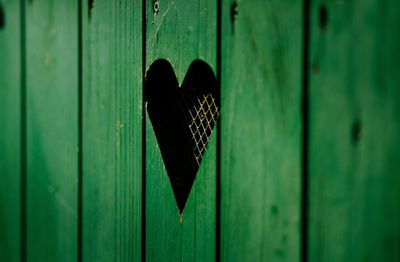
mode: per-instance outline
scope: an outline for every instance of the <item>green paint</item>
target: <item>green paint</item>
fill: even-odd
[[[83,207],[82,235],[83,239],[83,261],[141,261],[141,186],[142,174],[141,169],[142,155],[142,44],[141,1],[117,1],[95,0],[89,14],[86,1],[82,1],[83,42],[83,193],[82,203]]]
[[[220,247],[217,242],[217,132],[213,133],[182,215],[179,211],[148,115],[143,130],[142,91],[143,64],[147,69],[158,57],[170,61],[181,84],[190,64],[196,59],[206,61],[217,73],[217,0],[159,0],[146,2],[144,43],[142,37],[142,0],[108,1],[104,0],[78,1],[33,0],[26,3],[26,17],[20,17],[20,1],[0,0],[4,21],[0,34],[0,261],[21,261],[20,196],[26,193],[27,251],[27,261],[78,261],[78,224],[82,223],[82,261],[213,261],[219,253],[222,261],[301,261],[304,246],[306,262],[352,261],[399,261],[400,255],[400,67],[398,26],[400,22],[399,4],[395,0],[313,1],[309,3],[294,0],[248,1],[221,0],[221,79],[222,105],[220,126],[221,174]],[[309,104],[307,148],[302,148],[302,88],[307,92]],[[20,22],[26,20],[26,80],[22,75]],[[78,217],[79,150],[82,150],[82,221]],[[21,158],[23,152],[27,157],[27,192],[21,192]],[[79,138],[79,74],[82,78],[82,148],[78,148]],[[26,112],[26,153],[21,151],[22,118]],[[307,159],[308,187],[302,187],[302,159]],[[303,56],[304,32],[310,33],[308,58]],[[303,8],[310,13],[309,32],[304,27]],[[26,81],[26,104],[21,106],[21,88]],[[143,194],[145,194],[145,221],[141,221]],[[79,44],[82,48],[82,72],[79,72]],[[306,243],[302,243],[302,222],[306,225]],[[305,210],[301,210],[302,193],[307,196]],[[308,86],[303,86],[303,71],[307,73]],[[301,221],[302,211],[307,214],[306,221]],[[147,185],[142,193],[142,177]],[[305,58],[309,68],[302,68]],[[308,152],[307,157],[302,156],[303,149]]]
[[[36,0],[26,6],[26,45],[27,77],[26,81],[27,97],[26,113],[27,117],[27,208],[27,261],[74,261],[77,256],[77,220],[78,138],[78,46],[77,1],[60,2],[44,0]]]
[[[21,113],[20,109],[21,93],[20,34],[20,6],[19,1],[7,0],[9,1],[0,1],[0,12],[2,12],[3,22],[3,26],[0,30],[0,256],[1,260],[12,262],[20,261],[20,188],[21,166],[21,134],[20,130],[21,126]]]
[[[309,96],[310,100],[309,167],[309,262],[349,261],[353,262],[370,261],[400,261],[400,84],[400,56],[398,50],[400,43],[400,36],[398,28],[400,21],[400,3],[395,0],[379,1],[375,0],[337,1],[321,1],[312,1],[311,9],[310,72],[310,85]],[[324,11],[326,19],[325,27],[320,17]]]
[[[214,132],[201,164],[182,215],[182,225],[181,223],[178,209],[172,189],[151,124],[147,114],[146,126],[146,260],[151,261],[211,261],[215,259],[216,205],[216,137]],[[217,1],[180,1],[147,1],[146,12],[146,69],[158,58],[165,58],[172,64],[179,83],[182,82],[190,64],[196,59],[200,59],[208,63],[215,72],[217,59],[216,54],[217,24]]]
[[[301,229],[301,133],[302,129],[301,116],[302,64],[302,2],[293,0],[259,1],[235,1],[226,0],[222,2],[222,50],[221,75],[222,87],[221,126],[221,261],[300,261]]]

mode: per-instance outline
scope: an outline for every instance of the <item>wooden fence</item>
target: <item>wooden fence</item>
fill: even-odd
[[[391,262],[400,261],[400,4],[397,0],[121,0],[0,0],[0,261],[8,262],[23,261],[184,261]],[[158,59],[166,59],[172,66],[178,82],[182,82],[190,65],[198,58],[208,64],[220,85],[220,118],[211,137],[184,209],[180,215],[154,131],[147,112],[143,85],[148,67]]]

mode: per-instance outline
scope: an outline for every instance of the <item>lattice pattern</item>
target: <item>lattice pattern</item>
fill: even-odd
[[[219,114],[219,111],[216,100],[211,93],[197,92],[197,88],[182,88],[181,97],[179,104],[183,113],[184,118],[182,119],[182,123],[187,131],[186,135],[191,148],[187,148],[188,154],[193,154],[198,167],[199,166],[208,143],[214,126]]]
[[[212,69],[204,62],[200,60],[193,61],[190,66],[181,86],[180,87],[172,67],[167,60],[161,59],[154,62],[146,73],[145,86],[145,95],[147,103],[147,109],[159,146],[177,203],[181,213],[185,205],[198,170],[217,119],[220,113],[219,103],[220,99],[220,90]]]

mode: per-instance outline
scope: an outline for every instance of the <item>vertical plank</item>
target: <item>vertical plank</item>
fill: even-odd
[[[141,212],[142,118],[142,38],[141,1],[135,0],[114,1],[98,0],[83,0],[82,4],[83,40],[83,163],[82,200],[83,232],[82,261],[141,261]]]
[[[77,257],[77,220],[78,139],[78,23],[77,0],[70,1],[37,0],[28,2],[26,10],[27,86],[27,216],[27,261],[74,261]]]
[[[309,261],[353,261],[400,261],[400,255],[400,73],[400,55],[398,51],[400,44],[400,36],[398,28],[400,21],[400,3],[395,0],[386,0],[324,1],[312,1],[311,9],[310,72],[309,98],[310,96],[309,195]]]
[[[176,202],[151,123],[147,114],[146,127],[146,244],[146,260],[151,261],[211,261],[215,259],[216,203],[216,137],[214,132],[208,145],[187,202],[182,214],[182,225]],[[177,79],[181,84],[191,63],[196,59],[200,59],[208,63],[215,72],[217,60],[216,54],[217,32],[217,1],[213,0],[199,1],[186,1],[182,0],[172,1],[156,1],[148,0],[146,7],[146,69],[158,58],[168,59],[174,69]]]
[[[221,140],[221,261],[300,261],[301,173],[301,141],[302,119],[301,115],[302,63],[302,2],[293,0],[257,1],[242,1],[222,0],[222,45],[221,78],[222,89]]]
[[[20,37],[20,1],[2,0],[0,2],[0,118],[0,258],[5,261],[15,262],[20,260],[20,204],[21,142],[21,110],[20,112],[21,90]]]
[[[77,256],[77,221],[78,137],[78,50],[77,1],[59,2],[48,0],[36,0],[27,3],[26,13],[27,69],[27,204],[27,261],[74,261]]]

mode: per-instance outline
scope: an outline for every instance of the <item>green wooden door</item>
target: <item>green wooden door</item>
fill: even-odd
[[[400,186],[400,161],[400,109],[399,105],[400,85],[400,67],[399,54],[396,50],[400,43],[400,35],[395,25],[400,23],[399,6],[398,1],[372,1],[368,0],[342,3],[314,1],[311,6],[309,68],[309,147],[308,240],[309,261],[400,261],[400,255]]]
[[[0,261],[288,261],[310,262],[349,261],[400,261],[400,74],[399,45],[400,6],[396,0],[357,0],[351,1],[299,0],[123,0],[119,1],[91,0],[58,1],[52,0],[0,0]],[[155,61],[163,61],[165,70],[157,74],[159,88],[169,88],[168,79],[176,79],[176,94],[185,89],[184,80],[192,87],[204,88],[204,83],[217,83],[216,105],[220,106],[220,116],[213,129],[193,183],[184,201],[173,189],[160,136],[169,130],[157,130],[149,110],[148,73]],[[189,67],[201,63],[207,70],[194,71],[197,77],[191,78]],[[166,111],[172,110],[179,101],[169,95]],[[179,128],[171,124],[167,129],[174,130]]]
[[[26,163],[26,185],[25,189],[26,212],[25,216],[26,230],[26,261],[70,261],[76,259],[78,254],[78,233],[77,229],[78,219],[78,119],[78,24],[77,1],[60,2],[41,0],[26,3],[25,22],[26,30],[25,45],[26,77],[25,81],[26,91],[25,107],[26,113],[25,123],[26,127]]]
[[[216,171],[216,136],[212,137],[202,161],[181,218],[172,189],[148,115],[146,115],[145,128],[145,159],[145,233],[145,258],[149,261],[209,261],[215,259],[216,245]],[[217,6],[215,1],[147,1],[146,9],[145,62],[146,69],[158,58],[167,59],[171,64],[175,72],[178,82],[182,83],[189,67],[196,58],[207,62],[216,73],[217,61]]]
[[[223,1],[222,10],[222,34],[221,77],[222,99],[221,132],[221,261],[301,261],[301,178],[302,118],[301,114],[302,74],[302,22],[303,18],[301,1]]]
[[[102,1],[98,0],[89,5],[86,1],[81,2],[82,33],[81,37],[82,79],[82,115],[81,132],[82,146],[81,229],[81,261],[141,261],[141,219],[142,143],[142,80],[141,1]]]
[[[20,261],[21,239],[21,234],[24,229],[20,222],[21,213],[25,213],[21,200],[23,193],[21,189],[25,184],[25,178],[21,175],[25,167],[21,164],[24,160],[23,145],[25,141],[23,130],[24,126],[23,120],[25,116],[23,100],[25,96],[24,77],[22,55],[20,43],[22,35],[21,32],[21,7],[19,2],[15,1],[1,1],[0,6],[0,105],[0,215],[0,257],[8,261],[13,262]]]

